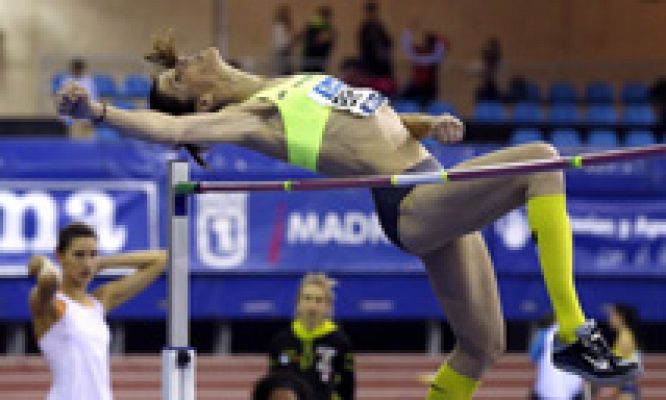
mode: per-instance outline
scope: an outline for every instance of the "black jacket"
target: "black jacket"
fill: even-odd
[[[312,385],[318,400],[354,400],[355,381],[354,370],[354,360],[349,339],[334,323],[328,320],[310,332],[306,332],[299,320],[294,320],[290,328],[279,333],[272,341],[270,352],[270,366],[271,370],[286,368],[296,372]]]

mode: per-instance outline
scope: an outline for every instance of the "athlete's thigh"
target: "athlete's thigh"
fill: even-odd
[[[402,202],[400,208],[399,229],[400,239],[409,250],[418,254],[422,254],[440,246],[449,241],[464,234],[481,229],[507,212],[524,204],[526,200],[529,180],[528,175],[512,175],[508,176],[417,186]],[[453,169],[521,161],[545,157],[550,150],[544,145],[527,145],[498,150],[466,161],[456,165]]]

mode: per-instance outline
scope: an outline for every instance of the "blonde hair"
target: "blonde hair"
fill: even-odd
[[[325,273],[319,272],[317,273],[307,273],[302,279],[299,285],[297,303],[300,298],[304,288],[307,286],[312,285],[318,286],[324,290],[325,297],[329,304],[333,305],[334,299],[334,295],[333,288],[336,282],[332,279],[328,277]]]

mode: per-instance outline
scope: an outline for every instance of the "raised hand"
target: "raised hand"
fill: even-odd
[[[58,112],[61,116],[67,116],[76,119],[94,119],[97,115],[95,112],[99,105],[90,99],[90,94],[80,85],[71,81],[63,87],[59,92],[56,98],[57,104],[56,104]]]
[[[434,122],[432,127],[430,136],[434,139],[442,143],[453,143],[461,141],[464,135],[464,125],[462,121],[455,117],[449,114],[445,114],[440,116],[434,117]]]
[[[36,256],[32,256],[28,264],[28,273],[38,279],[41,280],[53,281],[55,283],[59,283],[61,279],[60,271],[53,265],[48,257],[43,256],[39,255],[34,255]]]

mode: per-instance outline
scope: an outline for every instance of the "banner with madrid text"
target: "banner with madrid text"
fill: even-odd
[[[85,221],[97,227],[102,254],[166,246],[169,215],[166,180],[167,160],[178,155],[171,148],[134,141],[102,142],[78,142],[51,139],[5,141],[0,148],[0,267],[2,274],[23,273],[25,264],[32,254],[53,254],[59,228],[72,221]],[[207,194],[192,197],[190,211],[190,266],[192,271],[221,272],[286,271],[423,271],[419,260],[402,252],[389,242],[381,230],[367,188],[319,192]],[[653,159],[630,163],[622,163],[569,172],[567,178],[570,212],[574,235],[576,270],[580,273],[603,274],[666,274],[666,159]],[[193,166],[193,179],[220,180],[263,180],[314,177],[309,173],[237,147],[217,146],[208,154],[209,172]],[[515,210],[483,231],[499,273],[537,273],[539,269],[536,252],[523,210]],[[490,150],[483,147],[455,146],[434,151],[446,166]],[[473,212],[474,203],[470,202],[469,209],[460,212]]]

